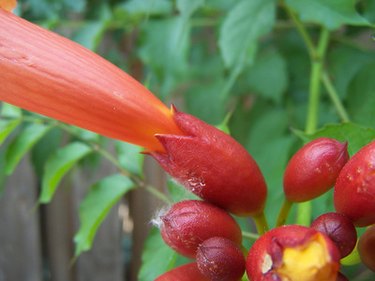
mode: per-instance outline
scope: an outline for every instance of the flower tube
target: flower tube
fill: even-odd
[[[173,119],[173,113],[159,100],[142,85],[130,76],[115,66],[99,56],[79,45],[54,33],[41,28],[0,8],[0,100],[43,115],[102,134],[109,137],[140,145],[150,151],[163,151],[162,144],[153,136],[157,133],[162,134],[182,134]]]
[[[100,134],[144,147],[149,154],[156,159],[167,172],[195,194],[212,203],[238,215],[259,215],[263,210],[267,193],[265,180],[257,164],[244,148],[230,136],[192,116],[167,107],[143,86],[123,71],[99,56],[77,44],[52,32],[46,30],[18,17],[0,8],[0,100],[14,105]]]

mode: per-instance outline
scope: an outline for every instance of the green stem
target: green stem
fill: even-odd
[[[307,201],[307,202],[300,203],[298,204],[297,215],[297,224],[305,226],[309,226],[310,224],[311,217],[312,213],[312,206],[311,201]]]
[[[73,131],[69,125],[61,124],[63,123],[58,123],[58,126],[63,130],[74,136],[91,147],[95,151],[108,161],[115,166],[120,173],[129,178],[137,185],[142,188],[143,188],[151,194],[162,201],[168,204],[171,204],[171,202],[165,194],[161,192],[155,187],[146,184],[143,179],[138,176],[133,174],[127,170],[123,168],[118,160],[113,155],[109,153],[98,145],[98,144],[81,138],[78,134]]]
[[[328,45],[329,39],[329,33],[327,29],[323,28],[320,37],[319,42],[316,53],[316,57],[312,58],[312,63],[310,77],[309,98],[307,118],[306,123],[305,132],[309,134],[313,133],[316,129],[318,124],[318,114],[320,95],[320,81],[323,65],[325,53]]]
[[[311,59],[312,58],[316,57],[316,50],[312,40],[307,31],[304,25],[297,16],[291,9],[290,7],[285,4],[284,5],[285,9],[289,16],[292,20],[296,28],[300,34],[307,48],[307,49]]]
[[[309,95],[308,110],[305,129],[306,134],[312,134],[316,129],[318,125],[318,114],[320,97],[321,75],[326,51],[329,41],[329,31],[325,28],[322,29],[317,48],[315,48],[310,37],[302,24],[292,11],[289,14],[295,23],[308,49],[311,60],[311,69],[310,78]],[[305,202],[298,205],[297,218],[297,223],[303,225],[309,225],[310,223],[312,208],[311,202]]]
[[[281,209],[279,213],[279,215],[277,219],[276,226],[277,227],[281,226],[285,224],[287,218],[293,204],[294,203],[286,199],[285,198]]]
[[[253,241],[257,240],[260,236],[257,234],[250,232],[242,231],[242,235],[243,237],[248,239],[252,241]]]
[[[343,122],[350,122],[350,120],[349,116],[344,107],[331,81],[327,72],[323,71],[321,78],[327,92],[330,97],[332,102],[334,105],[338,114]]]
[[[264,214],[264,212],[261,213],[253,217],[257,230],[258,234],[261,235],[265,233],[265,232],[269,230],[269,228],[268,223]]]

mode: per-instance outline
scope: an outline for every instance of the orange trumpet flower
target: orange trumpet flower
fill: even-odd
[[[154,157],[167,172],[195,194],[212,203],[239,215],[257,215],[263,211],[267,192],[264,178],[256,163],[243,147],[230,136],[190,115],[168,108],[141,84],[115,66],[80,45],[22,19],[0,8],[0,100],[106,136],[135,144],[144,147],[149,154]]]
[[[103,135],[139,145],[150,151],[165,151],[154,134],[183,134],[176,125],[173,119],[173,112],[169,109],[140,83],[115,66],[99,56],[79,45],[54,33],[41,28],[0,8],[0,100],[55,119],[90,130]]]

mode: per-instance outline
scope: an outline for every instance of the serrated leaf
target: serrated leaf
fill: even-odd
[[[311,22],[321,24],[331,30],[336,29],[345,24],[359,26],[370,26],[370,23],[356,11],[355,7],[356,1],[354,0],[286,0],[287,5],[289,6],[298,13],[302,21],[307,22]]]
[[[7,137],[15,130],[20,123],[22,121],[19,119],[15,119],[17,120],[8,120],[10,121],[4,120],[0,120],[0,145],[4,142]]]
[[[102,179],[91,187],[86,196],[81,203],[79,209],[80,227],[74,238],[75,246],[76,244],[75,253],[75,257],[79,256],[82,252],[90,249],[92,245],[96,232],[110,210],[120,199],[124,195],[135,187],[133,182],[128,178],[122,175],[116,174]]]
[[[39,200],[42,203],[49,203],[52,197],[56,190],[57,186],[65,174],[80,160],[91,152],[93,150],[88,146],[79,142],[74,142],[76,143],[71,143],[64,147],[56,151],[47,161],[45,165],[45,169],[42,181],[42,187],[41,194]]]
[[[143,150],[141,147],[127,143],[118,141],[115,145],[117,155],[120,165],[126,170],[134,174],[141,176],[143,173],[144,154],[140,154]]]
[[[253,58],[248,56],[250,54],[254,55],[253,49],[254,50],[259,37],[269,32],[273,27],[275,20],[275,1],[271,0],[255,0],[251,1],[243,0],[237,3],[231,10],[226,17],[220,30],[219,45],[224,62],[227,68],[231,68],[238,67],[238,65],[244,65],[244,62]]]
[[[296,130],[292,131],[305,142],[308,142],[317,138],[322,137],[328,137],[336,139],[340,141],[348,141],[348,151],[351,156],[358,151],[362,147],[371,141],[375,140],[375,129],[369,128],[353,123],[344,123],[342,124],[329,124],[318,130],[313,134],[305,134],[304,132]]]
[[[31,124],[22,131],[12,142],[7,149],[6,154],[6,160],[5,171],[8,175],[12,173],[22,158],[33,146],[39,140],[44,136],[51,127],[46,125],[40,124]]]
[[[155,280],[155,278],[177,266],[187,262],[189,260],[179,255],[165,244],[161,237],[159,230],[155,228],[152,228],[145,244],[144,250],[142,254],[142,265],[138,277],[138,281],[146,281]]]

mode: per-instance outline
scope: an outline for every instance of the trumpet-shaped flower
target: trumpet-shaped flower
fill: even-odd
[[[208,201],[239,215],[259,214],[263,209],[267,191],[263,176],[254,160],[241,145],[228,135],[196,118],[167,107],[142,85],[118,68],[99,56],[79,45],[54,33],[41,28],[0,8],[0,100],[49,117],[96,132],[103,135],[142,146],[160,163],[163,168],[191,191]]]
[[[122,140],[142,146],[151,151],[163,151],[162,144],[153,136],[157,133],[162,134],[182,134],[173,119],[173,113],[159,100],[143,86],[130,76],[99,56],[79,45],[54,33],[41,28],[0,8],[0,100],[49,117],[90,130],[109,137]]]

